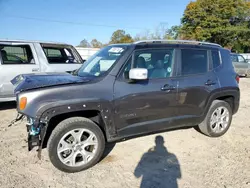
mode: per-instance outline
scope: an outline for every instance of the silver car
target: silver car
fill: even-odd
[[[0,40],[0,102],[7,101],[15,100],[14,93],[14,88],[10,81],[18,75],[23,74],[33,73],[50,72],[63,72],[72,71],[80,68],[83,61],[81,57],[77,51],[73,46],[67,44],[61,43],[44,42],[34,41],[8,40]]]
[[[231,53],[231,57],[233,64],[234,67],[236,72],[237,73],[241,76],[243,76],[250,77],[250,64],[248,62],[242,55],[234,53]]]

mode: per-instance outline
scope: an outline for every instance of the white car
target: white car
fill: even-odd
[[[82,58],[74,47],[70,45],[62,43],[43,42],[35,41],[8,40],[7,40],[0,40],[0,102],[9,101],[15,100],[14,92],[14,88],[10,81],[18,75],[23,74],[46,72],[69,72],[74,70],[79,69],[83,62]]]
[[[250,75],[250,65],[248,61],[240,54],[235,53],[231,53],[231,59],[236,72],[238,74],[242,76],[244,76],[249,77]]]

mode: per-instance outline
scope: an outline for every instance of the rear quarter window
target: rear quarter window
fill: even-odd
[[[218,51],[213,50],[212,53],[213,68],[216,68],[220,66],[221,64],[220,56]]]

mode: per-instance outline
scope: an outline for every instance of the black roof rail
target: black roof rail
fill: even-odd
[[[140,41],[134,42],[134,44],[140,44],[155,43],[161,43],[172,44],[170,43],[175,44],[186,44],[201,45],[207,45],[211,46],[222,47],[221,45],[215,43],[203,42],[198,41],[184,40],[144,40]]]

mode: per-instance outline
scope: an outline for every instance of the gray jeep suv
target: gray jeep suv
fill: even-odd
[[[13,79],[12,83],[16,86],[15,91],[17,99],[17,109],[19,113],[27,118],[28,139],[29,151],[35,146],[39,146],[38,152],[39,156],[43,147],[47,147],[50,159],[55,167],[66,172],[77,172],[88,168],[96,164],[102,157],[106,144],[132,137],[172,129],[190,126],[197,126],[201,132],[210,137],[219,137],[226,133],[230,126],[233,114],[238,111],[240,99],[239,78],[234,70],[229,51],[216,44],[192,41],[163,41],[142,41],[130,44],[120,44],[107,46],[102,49],[83,64],[81,68],[71,73],[56,73],[20,75]]]

